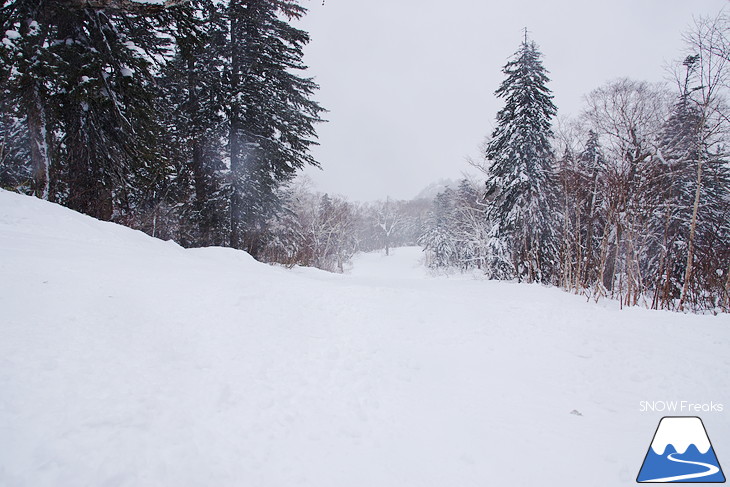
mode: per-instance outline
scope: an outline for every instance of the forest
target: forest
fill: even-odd
[[[339,196],[319,193],[298,175],[304,167],[319,165],[310,151],[317,142],[316,126],[326,121],[326,109],[316,101],[317,83],[307,74],[303,51],[310,35],[294,25],[307,11],[298,0],[194,0],[161,4],[106,0],[91,2],[18,0],[3,2],[0,54],[0,187],[55,202],[98,219],[117,222],[187,247],[224,246],[245,250],[259,260],[288,266],[305,265],[342,273],[355,252],[418,244],[424,247],[427,265],[435,269],[482,273],[488,278],[555,285],[590,299],[613,298],[628,306],[715,313],[730,311],[730,166],[726,146],[730,111],[726,100],[730,69],[730,19],[723,14],[697,20],[684,35],[686,48],[662,85],[625,78],[612,80],[585,95],[585,110],[571,119],[559,118],[538,44],[526,35],[503,70],[504,80],[494,93],[504,104],[474,166],[480,174],[428,199],[356,203]]]
[[[729,114],[726,97],[730,56],[729,19],[724,15],[696,20],[693,29],[684,34],[688,53],[672,70],[674,87],[624,78],[613,80],[585,95],[585,110],[577,118],[555,121],[557,111],[547,84],[549,80],[536,44],[526,38],[503,71],[506,78],[495,94],[506,102],[497,116],[497,126],[484,146],[484,160],[472,162],[484,175],[487,190],[466,180],[456,188],[438,194],[426,231],[421,238],[433,267],[481,268],[490,278],[553,284],[595,300],[608,296],[627,306],[639,305],[655,309],[728,312],[730,304],[730,172],[726,144]]]

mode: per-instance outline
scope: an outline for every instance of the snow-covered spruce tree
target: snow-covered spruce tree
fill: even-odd
[[[506,78],[494,94],[505,101],[505,106],[497,113],[497,126],[487,147],[486,155],[490,163],[485,197],[489,202],[487,216],[493,226],[492,235],[497,241],[492,245],[507,252],[512,266],[512,277],[530,282],[549,282],[555,278],[558,254],[554,229],[556,216],[555,197],[554,155],[551,145],[552,130],[550,125],[557,112],[547,85],[549,79],[536,43],[526,38],[514,56],[503,68]]]
[[[68,8],[60,2],[43,2],[35,0],[22,0],[17,2],[5,2],[0,14],[7,41],[2,43],[2,71],[6,72],[3,97],[16,102],[24,121],[33,173],[32,191],[36,196],[59,201],[72,208],[102,219],[110,219],[137,208],[141,201],[148,199],[148,190],[159,175],[159,157],[155,150],[156,136],[159,132],[150,59],[161,54],[165,41],[158,36],[156,27],[146,15],[78,6]]]
[[[114,219],[124,222],[126,217],[146,211],[146,206],[153,204],[155,185],[162,177],[167,168],[159,150],[158,137],[162,131],[155,102],[156,94],[151,59],[164,51],[167,42],[160,38],[154,26],[146,17],[123,14],[118,15],[97,9],[73,9],[57,13],[55,20],[59,42],[54,44],[52,51],[61,61],[58,81],[60,89],[56,95],[59,125],[63,134],[60,157],[64,165],[64,179],[68,186],[68,193],[64,198],[66,205],[73,209],[104,220]]]
[[[225,181],[225,139],[228,133],[224,110],[226,94],[223,74],[229,65],[226,54],[228,31],[228,23],[225,7],[211,0],[198,0],[169,10],[174,22],[172,33],[176,39],[176,54],[164,67],[159,80],[164,99],[165,149],[174,169],[167,182],[165,192],[174,203],[177,221],[174,239],[182,244],[196,246],[223,245],[227,243],[227,191]]]
[[[294,0],[230,0],[228,11],[230,22],[230,76],[229,80],[230,154],[230,244],[256,255],[266,237],[266,222],[278,209],[277,187],[292,178],[297,170],[308,164],[318,165],[309,151],[316,137],[314,125],[323,109],[310,97],[318,87],[312,80],[295,74],[307,67],[302,64],[303,46],[310,40],[307,33],[290,25],[284,18],[298,19],[307,11]]]
[[[452,227],[455,199],[454,191],[448,188],[442,192],[438,193],[433,202],[432,209],[427,219],[425,231],[418,242],[427,254],[427,265],[432,268],[444,268],[456,265],[457,247],[453,225]]]

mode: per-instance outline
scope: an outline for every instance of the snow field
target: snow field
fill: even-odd
[[[258,263],[243,252],[218,248],[186,250],[126,228],[97,221],[52,204],[0,190],[0,486],[92,485],[97,486],[439,486],[632,485],[662,413],[639,413],[639,401],[673,399],[730,404],[730,318],[623,309],[608,300],[597,304],[555,289],[462,277],[432,277],[418,264],[420,248],[393,249],[393,255],[369,254],[358,256],[349,275],[335,275],[312,269],[283,269]],[[720,462],[730,464],[730,426],[725,412],[702,415]]]

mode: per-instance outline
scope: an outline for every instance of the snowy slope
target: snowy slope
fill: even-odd
[[[0,486],[380,486],[632,486],[662,413],[640,413],[638,401],[677,400],[725,403],[725,412],[701,414],[720,462],[730,464],[730,318],[653,312],[641,309],[617,310],[614,303],[587,303],[581,298],[549,288],[462,278],[430,278],[418,264],[420,249],[396,249],[389,258],[376,253],[358,257],[350,275],[334,275],[310,269],[287,270],[258,263],[242,252],[217,248],[189,250],[34,199],[0,191]]]

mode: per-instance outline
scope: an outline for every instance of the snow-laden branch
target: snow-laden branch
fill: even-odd
[[[145,15],[158,13],[168,8],[186,3],[189,0],[56,0],[58,5],[65,8],[79,9],[86,8],[105,10],[133,14],[141,14]]]

